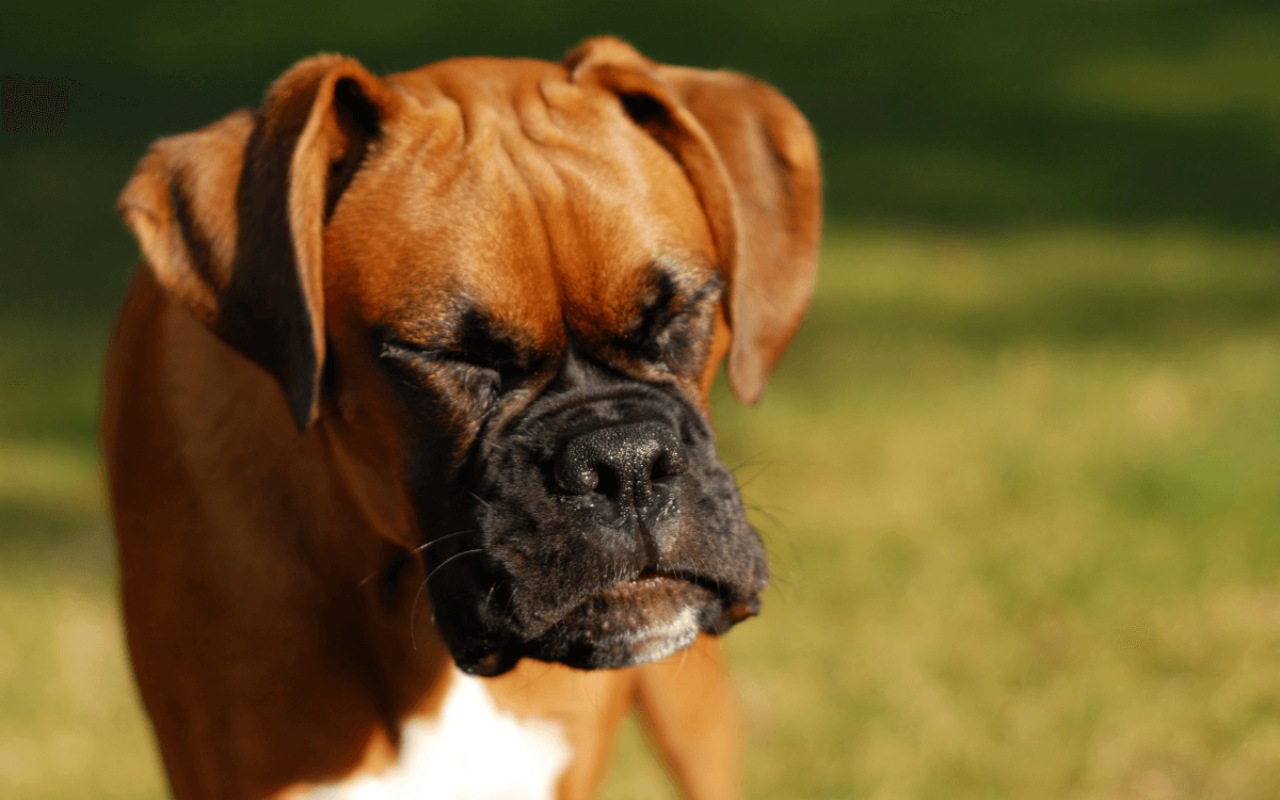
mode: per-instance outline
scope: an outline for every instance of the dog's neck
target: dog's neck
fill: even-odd
[[[289,484],[283,496],[268,502],[205,509],[201,512],[218,517],[236,516],[228,525],[271,533],[272,541],[242,560],[246,596],[259,595],[255,580],[280,581],[282,576],[312,575],[316,580],[288,588],[308,614],[280,615],[275,624],[295,624],[302,628],[289,636],[338,637],[315,645],[342,650],[344,659],[363,662],[361,669],[375,672],[383,692],[379,711],[386,728],[370,739],[385,736],[394,746],[404,719],[433,713],[442,701],[442,677],[453,664],[434,627],[421,559],[409,549],[405,509],[352,453],[338,452],[342,440],[322,423],[300,433],[280,403],[276,384],[254,364],[225,345],[174,303],[168,302],[159,343],[160,357],[173,363],[165,411],[186,431],[181,452],[172,454],[185,471],[242,487],[242,496],[251,497],[263,486]],[[308,572],[270,569],[270,559],[306,561]],[[287,503],[289,497],[311,498],[305,507]],[[252,435],[227,437],[227,431],[252,431]]]

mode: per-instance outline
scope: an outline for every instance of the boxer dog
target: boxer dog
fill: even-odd
[[[722,359],[735,394],[753,403],[800,321],[813,287],[821,210],[816,144],[804,119],[776,90],[739,74],[657,65],[615,38],[590,39],[561,62],[460,58],[379,79],[352,59],[324,55],[298,63],[271,87],[261,105],[153,145],[122,192],[118,209],[141,245],[142,261],[115,332],[105,378],[104,442],[131,662],[176,798],[584,798],[596,790],[620,719],[636,706],[677,783],[691,799],[737,795],[737,723],[716,637],[757,610],[768,562],[708,428],[708,391]]]

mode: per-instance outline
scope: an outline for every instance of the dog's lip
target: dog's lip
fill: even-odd
[[[715,594],[714,590],[696,577],[650,569],[642,572],[637,576],[615,583],[567,614],[566,618],[571,617],[587,604],[598,600],[621,601],[632,601],[644,595],[654,595],[664,592],[675,592],[693,587]]]
[[[563,648],[565,640],[600,648],[625,647],[632,655],[632,664],[652,662],[690,645],[700,631],[720,635],[738,623],[760,612],[759,593],[744,599],[724,596],[721,586],[709,578],[649,568],[635,576],[613,584],[569,610],[548,631],[533,638],[497,644],[492,641],[465,648],[454,657],[462,671],[481,677],[497,677],[509,671],[524,657],[561,661],[553,654]]]
[[[509,646],[490,649],[482,648],[463,654],[458,654],[455,658],[456,665],[465,673],[478,677],[497,677],[513,669],[523,655],[518,648]]]
[[[714,626],[712,632],[719,634],[724,632],[737,623],[758,615],[761,609],[761,602],[759,592],[743,597],[736,594],[726,595],[726,587],[720,582],[696,574],[648,569],[636,577],[610,588],[606,592],[614,590],[624,593],[629,589],[636,589],[670,582],[692,584],[712,594],[723,605],[722,623]]]
[[[649,568],[642,571],[637,575],[619,582],[606,589],[605,592],[616,591],[625,593],[640,588],[661,586],[681,582],[698,585],[702,582],[695,576],[687,575],[677,572]]]

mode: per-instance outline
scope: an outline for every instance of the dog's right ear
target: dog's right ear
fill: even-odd
[[[402,100],[399,94],[352,59],[328,55],[302,61],[277,80],[256,112],[239,111],[199,131],[159,140],[140,162],[118,200],[118,211],[139,242],[145,262],[161,285],[224,341],[263,367],[279,381],[299,430],[314,420],[318,410],[319,380],[325,357],[322,260],[322,232],[341,195]]]

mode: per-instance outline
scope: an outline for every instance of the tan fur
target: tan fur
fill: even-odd
[[[423,540],[405,493],[407,415],[375,370],[366,331],[375,322],[429,335],[463,275],[475,301],[535,343],[554,348],[569,321],[591,346],[606,347],[637,302],[644,268],[657,252],[675,254],[693,279],[719,271],[729,286],[705,374],[685,391],[704,407],[717,364],[727,353],[733,389],[753,402],[799,322],[812,289],[819,221],[817,152],[805,121],[776,91],[742,76],[655,65],[615,39],[585,43],[562,65],[531,61],[454,60],[380,80],[353,60],[327,55],[301,62],[274,84],[257,112],[238,111],[202,130],[160,141],[143,160],[120,198],[120,212],[140,243],[144,260],[121,313],[107,368],[103,432],[131,657],[176,798],[273,798],[391,763],[404,720],[433,714],[451,660],[432,624],[420,559],[391,596],[378,589],[390,563]],[[489,685],[503,709],[564,722],[575,758],[559,784],[561,798],[589,798],[601,780],[618,722],[637,705],[687,797],[737,797],[739,732],[718,642],[702,636],[690,651],[661,664],[593,674],[527,661]],[[661,107],[667,124],[644,129],[616,113],[620,96],[639,94]],[[326,385],[325,363],[340,365]]]

